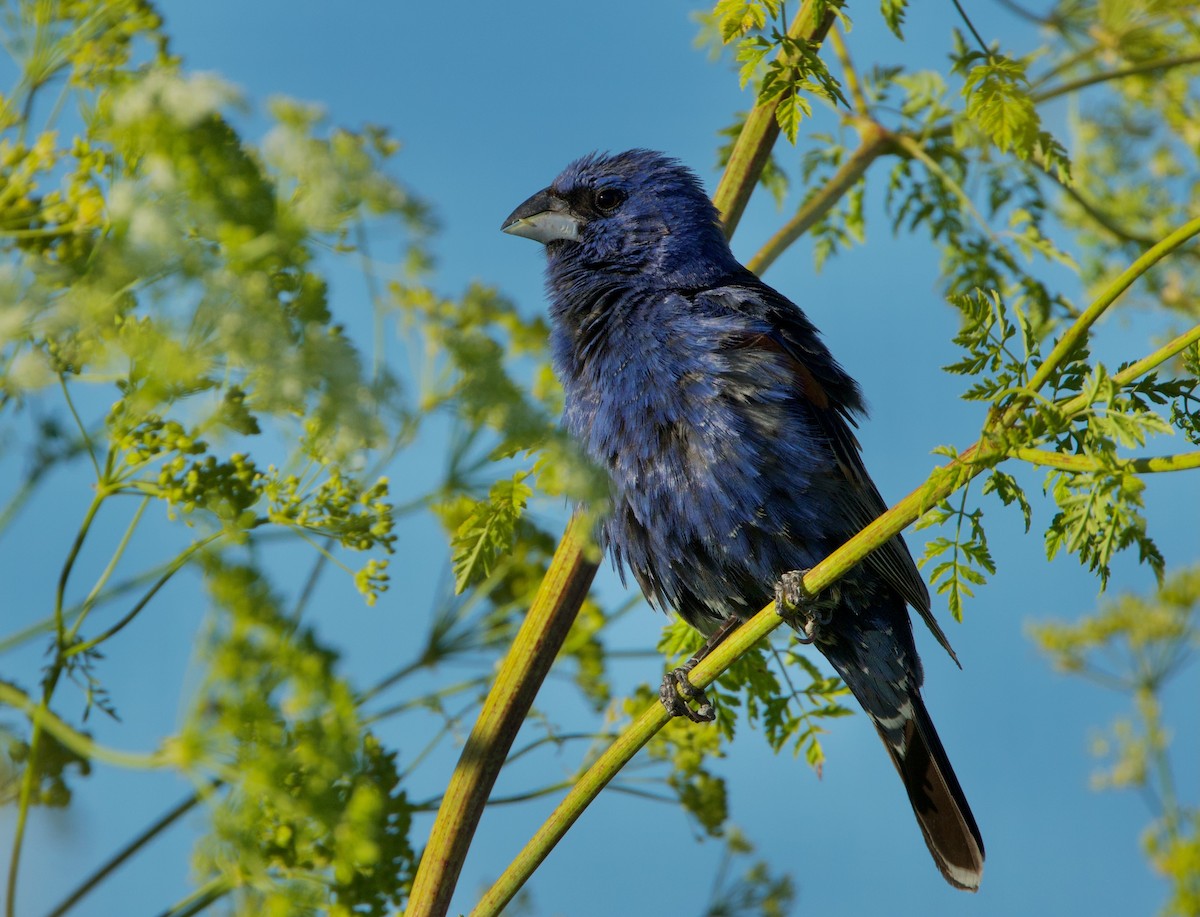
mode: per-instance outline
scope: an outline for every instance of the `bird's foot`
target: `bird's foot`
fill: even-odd
[[[667,672],[663,679],[659,693],[660,701],[671,716],[684,716],[696,723],[708,723],[716,719],[715,709],[703,690],[690,683],[688,676],[693,664],[688,664]],[[699,707],[695,709],[688,703],[688,699],[700,701]]]
[[[833,613],[840,599],[836,585],[823,596],[813,595],[804,587],[803,580],[808,570],[795,570],[784,573],[776,584],[775,593],[775,611],[784,621],[801,635],[797,639],[804,644],[811,644],[820,639],[821,629],[831,622]]]

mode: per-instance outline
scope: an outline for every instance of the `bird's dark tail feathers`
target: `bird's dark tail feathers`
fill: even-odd
[[[869,713],[901,777],[924,838],[937,866],[947,881],[955,887],[973,892],[978,890],[984,865],[984,845],[972,813],[919,692],[913,689],[898,714],[899,722],[895,719],[884,722]]]

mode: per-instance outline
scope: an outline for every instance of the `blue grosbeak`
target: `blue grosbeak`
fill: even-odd
[[[716,211],[693,172],[656,151],[634,150],[618,154],[585,156],[568,166],[549,187],[523,202],[503,224],[504,231],[545,243],[553,364],[566,392],[564,424],[611,477],[613,512],[602,522],[601,537],[620,572],[630,571],[652,604],[673,609],[692,626],[716,639],[777,596],[801,607],[792,622],[828,659],[872,720],[904,784],[928,847],[946,880],[958,888],[977,890],[985,856],[980,833],[920,695],[923,675],[906,606],[914,608],[953,657],[953,652],[931,612],[929,595],[903,540],[897,536],[873,553],[818,602],[799,595],[797,573],[816,564],[886,509],[866,470],[851,428],[865,407],[858,387],[832,356],[800,308],[740,265],[731,253]],[[711,708],[699,714],[666,689],[667,708],[696,719],[711,718]],[[700,695],[681,673],[674,681],[687,695]]]

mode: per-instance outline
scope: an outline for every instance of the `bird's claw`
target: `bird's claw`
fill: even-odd
[[[792,570],[784,573],[775,586],[775,608],[778,615],[801,635],[796,638],[800,643],[808,645],[820,639],[821,629],[831,622],[833,611],[839,601],[836,586],[831,589],[827,597],[823,598],[810,593],[804,586],[803,580],[808,570]]]
[[[671,716],[684,716],[696,723],[708,723],[716,719],[715,709],[703,690],[692,684],[687,677],[691,666],[683,666],[665,673],[659,692],[660,701]],[[698,708],[693,709],[686,699],[699,700],[700,704]]]

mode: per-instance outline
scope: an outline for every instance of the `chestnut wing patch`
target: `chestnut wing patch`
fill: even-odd
[[[734,344],[740,349],[768,351],[783,356],[796,382],[796,386],[813,409],[813,414],[833,451],[839,469],[849,484],[847,506],[855,526],[860,529],[873,521],[888,508],[867,472],[861,458],[860,446],[851,429],[852,419],[849,407],[835,402],[826,388],[798,355],[799,347],[792,347],[768,332],[741,336]],[[918,612],[938,641],[958,664],[958,659],[932,612],[928,590],[903,539],[897,535],[868,556],[864,563],[898,592],[903,599]]]

